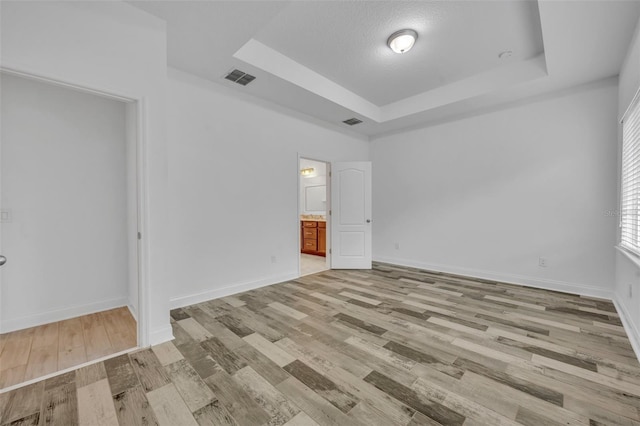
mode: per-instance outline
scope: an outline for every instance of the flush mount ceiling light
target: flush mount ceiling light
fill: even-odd
[[[404,29],[394,33],[389,37],[387,41],[387,45],[396,53],[400,54],[405,53],[410,50],[413,46],[418,36],[417,32],[413,30],[409,29]]]

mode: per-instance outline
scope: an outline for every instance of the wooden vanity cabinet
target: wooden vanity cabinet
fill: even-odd
[[[326,256],[326,222],[318,222],[318,251],[322,256]]]
[[[326,222],[302,220],[301,223],[301,252],[307,254],[326,256]]]

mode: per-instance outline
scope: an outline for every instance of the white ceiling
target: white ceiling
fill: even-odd
[[[167,21],[168,62],[170,66],[266,100],[347,131],[376,136],[481,111],[498,105],[616,75],[619,71],[640,13],[640,2],[607,0],[563,1],[484,0],[456,1],[166,1],[144,0],[130,3]],[[405,28],[415,29],[419,35],[415,47],[403,56],[393,53],[385,44],[390,33]],[[246,87],[224,80],[224,75],[235,67],[258,77]],[[351,117],[358,117],[363,123],[350,127],[340,122]],[[508,50],[514,53],[509,59],[498,59],[499,53]]]
[[[256,34],[253,38],[379,106],[395,102],[419,93],[504,65],[498,57],[499,52],[510,50],[514,52],[509,62],[532,58],[543,52],[537,4],[533,2],[458,2],[454,1],[422,2],[388,2],[384,1],[362,2],[349,1],[345,2],[297,2],[287,7]],[[419,33],[419,41],[410,53],[398,56],[385,44],[389,35],[403,28],[411,28]],[[479,33],[481,37],[468,37]]]

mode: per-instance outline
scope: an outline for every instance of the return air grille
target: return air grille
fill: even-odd
[[[361,123],[363,121],[356,118],[350,118],[352,119],[344,120],[343,123],[344,123],[351,126]]]
[[[256,77],[239,70],[235,69],[229,73],[225,77],[225,79],[229,80],[242,85],[245,86],[255,79]]]

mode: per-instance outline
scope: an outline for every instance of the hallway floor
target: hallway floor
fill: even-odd
[[[136,347],[137,343],[136,322],[127,307],[122,307],[21,330],[0,335],[0,389],[5,388],[94,360],[129,349]]]

